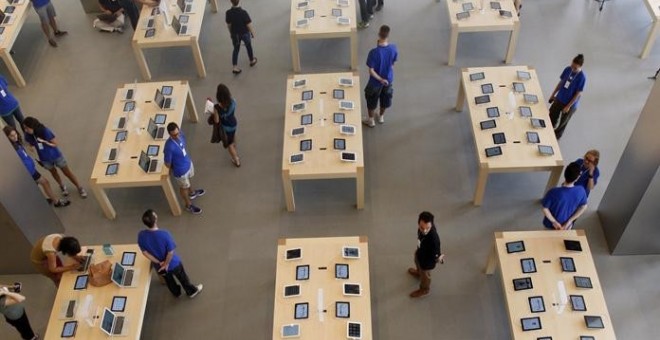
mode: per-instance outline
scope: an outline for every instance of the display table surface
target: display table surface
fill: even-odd
[[[169,122],[175,122],[181,127],[184,111],[187,110],[189,121],[197,123],[198,117],[189,85],[187,81],[168,81],[170,82],[129,83],[117,89],[92,172],[90,186],[106,217],[112,219],[116,218],[116,213],[104,189],[157,186],[162,187],[172,212],[176,217],[182,213],[177,197],[177,193],[173,187],[169,177],[169,169],[163,163],[164,144],[168,136],[166,127]],[[146,173],[139,167],[138,162],[141,151],[146,151],[149,145],[158,145],[161,149],[156,157],[160,165],[160,172]],[[154,102],[155,91],[165,86],[173,86],[172,97],[174,101],[173,110],[162,110]],[[165,128],[163,140],[154,140],[146,129],[150,118],[154,118],[157,113],[166,114],[166,122],[158,126]],[[106,150],[117,147],[119,167],[116,175],[106,176],[106,170],[109,163],[104,161]],[[126,127],[127,135],[126,141],[118,143],[114,141],[118,131],[115,127],[116,121],[122,117],[127,117]],[[127,89],[135,89],[135,112],[127,113],[123,111],[125,103],[124,98]]]
[[[347,322],[361,322],[362,340],[373,339],[371,323],[371,311],[368,244],[366,236],[350,237],[282,239],[278,240],[273,325],[273,340],[282,339],[282,325],[300,324],[300,339],[318,340],[347,339]],[[359,283],[362,289],[361,296],[343,296],[343,283]],[[350,318],[338,318],[335,314],[335,305],[337,301],[350,303]],[[359,247],[360,259],[347,259],[342,257],[342,250],[344,246]],[[335,265],[339,264],[349,264],[349,278],[345,280],[335,278]],[[309,303],[307,319],[295,319],[295,303]],[[300,296],[284,298],[284,286],[300,283]],[[298,265],[309,265],[309,280],[296,280],[296,273]],[[303,257],[298,260],[286,260],[286,250],[301,247]]]
[[[95,287],[89,284],[87,290],[73,290],[77,276],[83,274],[77,271],[64,273],[54,302],[44,339],[49,340],[61,339],[62,328],[66,321],[78,321],[75,339],[109,339],[108,335],[102,331],[99,327],[104,307],[110,308],[114,296],[126,296],[125,312],[117,314],[127,317],[123,327],[128,327],[126,336],[118,337],[122,339],[140,339],[145,310],[151,281],[150,262],[146,257],[142,255],[137,244],[130,244],[126,245],[112,245],[115,254],[111,256],[105,255],[101,245],[84,247],[94,249],[93,263],[98,263],[108,260],[114,264],[121,261],[123,252],[136,252],[135,263],[133,267],[135,271],[134,281],[137,286],[128,288],[120,288],[114,282],[102,287]],[[77,300],[76,315],[68,320],[63,313],[69,300]],[[95,320],[91,327],[86,320],[87,316],[77,314],[83,310],[84,301],[89,295],[93,298],[89,308],[89,320]]]
[[[351,69],[356,71],[358,56],[356,16],[356,0],[348,0],[348,6],[344,7],[339,7],[336,1],[322,0],[308,1],[308,7],[298,9],[298,4],[303,0],[291,0],[290,37],[292,62],[294,72],[301,72],[299,44],[299,40],[310,39],[350,38]],[[350,24],[346,25],[338,24],[337,18],[332,15],[332,9],[341,9],[342,15],[350,19]],[[297,21],[305,18],[305,10],[314,10],[314,17],[309,20],[309,24],[303,27],[297,27]]]
[[[505,61],[506,64],[511,63],[517,42],[520,26],[520,22],[517,14],[518,12],[512,0],[501,0],[495,2],[500,4],[501,9],[512,13],[510,18],[500,16],[499,10],[491,9],[490,5],[491,1],[481,1],[477,0],[467,1],[457,1],[449,0],[446,1],[451,28],[450,47],[449,54],[448,65],[454,65],[456,56],[457,44],[459,33],[470,32],[511,31]],[[469,11],[470,15],[469,18],[458,20],[456,14],[464,11],[462,5],[471,2],[474,9]]]
[[[560,178],[563,167],[563,158],[549,118],[549,114],[536,71],[528,66],[502,66],[498,67],[468,68],[461,70],[456,110],[460,112],[467,100],[479,167],[478,179],[474,196],[474,205],[481,205],[482,203],[489,173],[542,171],[552,171],[547,184],[546,191],[554,187]],[[524,103],[522,92],[513,94],[515,103],[513,108],[510,98],[514,81],[524,83],[526,94],[536,95],[539,103],[533,104]],[[505,133],[506,143],[497,145],[502,148],[502,155],[486,157],[485,149],[496,146],[492,134],[500,132]],[[533,118],[544,119],[546,128],[535,128],[531,125],[530,118],[520,116],[520,106],[530,107]],[[492,84],[494,91],[490,96],[490,103],[476,104],[474,98],[483,95],[481,85]],[[554,155],[550,156],[540,154],[537,145],[547,145],[553,147]],[[497,128],[482,130],[479,122],[495,119]],[[537,132],[540,143],[534,144],[527,141],[526,132]],[[500,114],[499,118],[489,118],[486,110],[490,107],[498,107]],[[485,79],[477,81],[470,81],[470,74],[484,72]],[[529,72],[530,80],[518,80],[517,71]]]
[[[32,2],[29,0],[24,0],[18,4],[10,5],[15,7],[14,12],[10,14],[6,12],[6,15],[11,15],[14,21],[10,24],[1,26],[0,30],[3,30],[0,36],[0,56],[4,62],[8,70],[11,74],[18,87],[26,87],[26,82],[14,61],[11,51],[16,39],[20,32],[27,18],[29,12],[32,7]],[[3,2],[9,6],[8,1]],[[4,10],[6,6],[3,5],[2,9]]]
[[[492,275],[498,267],[502,282],[511,329],[512,338],[517,340],[524,339],[534,340],[549,337],[560,340],[567,339],[579,340],[581,336],[592,336],[599,340],[612,340],[616,338],[599,279],[584,230],[559,231],[549,230],[545,231],[495,232],[494,248],[488,260],[486,274]],[[586,311],[574,311],[569,298],[567,305],[560,302],[559,283],[563,283],[567,295],[583,295]],[[521,318],[540,317],[542,327],[540,330],[522,331]],[[584,318],[585,315],[601,316],[605,329],[587,329]],[[531,277],[533,289],[514,291],[513,279]],[[545,308],[545,312],[532,312],[528,298],[542,295]],[[576,272],[563,272],[560,262],[560,257],[570,257],[574,260]],[[533,258],[536,266],[536,273],[522,273],[521,259]],[[507,242],[524,241],[524,252],[507,253]],[[590,277],[593,288],[578,288],[574,281],[574,276]],[[575,240],[580,242],[582,251],[570,251],[565,249],[564,240]]]
[[[361,112],[361,89],[358,75],[351,73],[331,73],[329,74],[313,74],[297,75],[288,79],[286,84],[287,88],[285,114],[283,151],[282,162],[282,174],[285,198],[288,211],[295,211],[295,205],[293,187],[293,180],[331,179],[340,178],[356,178],[357,209],[362,209],[364,205],[364,157],[362,139]],[[346,145],[346,151],[355,152],[357,157],[355,162],[345,162],[340,159],[340,152],[334,149],[334,138],[345,139]],[[333,116],[334,112],[344,112],[346,124],[355,126],[355,135],[344,135],[340,133],[340,124],[333,123]],[[291,165],[289,161],[292,154],[300,153],[300,140],[312,139],[312,150],[304,152],[304,162]],[[339,100],[333,98],[333,89],[344,89],[344,100],[353,101],[354,105],[353,110],[339,110]],[[292,129],[301,126],[301,116],[310,112],[313,116],[313,123],[305,126],[306,134],[295,137],[291,136]],[[292,112],[292,104],[302,102],[302,91],[313,90],[313,99],[306,102],[306,109],[300,112]],[[350,78],[354,83],[352,87],[340,87],[339,78]],[[294,80],[306,79],[307,85],[303,88],[293,89]]]
[[[660,0],[643,0],[652,18],[653,22],[644,46],[640,56],[640,58],[647,58],[654,44],[660,23]]]
[[[152,76],[144,54],[144,49],[153,48],[162,48],[184,46],[188,46],[191,48],[199,77],[206,77],[206,71],[199,44],[199,39],[206,6],[207,0],[195,0],[186,4],[192,4],[192,13],[183,13],[188,16],[187,29],[187,35],[178,35],[172,26],[172,14],[178,18],[182,13],[180,9],[177,5],[176,1],[169,0],[169,5],[165,5],[169,13],[166,20],[163,13],[153,16],[151,15],[154,8],[147,6],[142,6],[141,12],[139,17],[138,28],[133,35],[132,44],[135,56],[142,75],[145,80],[151,80]],[[145,37],[147,23],[150,18],[155,19],[155,35],[149,38]],[[217,0],[210,0],[213,12],[218,12]]]

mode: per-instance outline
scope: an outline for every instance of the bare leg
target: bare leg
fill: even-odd
[[[63,185],[61,177],[60,177],[56,167],[53,167],[53,168],[49,170],[55,180],[59,185],[61,187],[65,186]]]
[[[73,174],[68,166],[64,166],[66,167],[61,168],[62,171],[65,175],[78,189],[82,188],[77,179],[75,175]]]
[[[232,159],[235,163],[235,164],[240,165],[239,158],[235,143],[229,144],[228,151]]]
[[[49,20],[50,25],[52,28],[54,32],[58,32],[59,30],[56,22],[55,17],[50,17]]]
[[[386,108],[380,107],[380,116],[384,116]]]
[[[188,207],[192,204],[189,196],[191,192],[191,188],[180,188],[180,194],[185,203],[185,207]]]
[[[49,41],[50,40],[52,39],[52,38],[50,34],[50,30],[48,25],[49,24],[43,23],[41,25],[42,30]]]
[[[370,118],[374,118],[375,114],[375,109],[373,110],[368,110],[369,119]]]
[[[37,182],[43,189],[47,196],[52,200],[53,204],[57,202],[58,202],[59,198],[56,197],[53,192],[48,180],[44,179],[46,178],[41,177]]]

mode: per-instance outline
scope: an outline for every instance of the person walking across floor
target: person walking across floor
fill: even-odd
[[[12,292],[6,287],[0,287],[0,313],[4,316],[6,321],[15,328],[20,333],[21,339],[30,340],[35,340],[40,337],[33,331],[24,307],[22,303],[26,298],[22,295],[16,292]]]
[[[600,175],[600,172],[598,168],[599,158],[600,160],[600,154],[598,150],[593,149],[587,151],[583,158],[576,159],[575,163],[580,166],[580,175],[578,179],[575,183],[576,186],[580,186],[584,188],[588,198],[591,190],[593,190],[597,183]]]
[[[255,36],[255,31],[253,27],[251,18],[247,12],[239,6],[240,0],[231,0],[232,6],[229,10],[226,11],[226,22],[232,41],[233,46],[232,59],[233,68],[232,73],[237,74],[241,73],[242,71],[238,66],[238,57],[242,41],[246,48],[250,62],[250,67],[257,65],[257,59],[254,55],[251,41]]]
[[[42,188],[48,198],[49,203],[56,207],[65,207],[71,203],[65,199],[60,199],[55,196],[48,180],[39,173],[37,169],[34,161],[28,154],[23,146],[20,134],[17,131],[13,126],[6,126],[2,129],[14,148],[25,167],[32,177],[35,182]]]
[[[376,110],[380,104],[380,111],[377,117],[380,124],[384,124],[384,117],[386,109],[390,107],[392,103],[394,74],[393,67],[398,58],[398,53],[396,45],[389,43],[390,26],[382,25],[379,31],[379,38],[377,42],[377,47],[370,51],[366,63],[369,69],[370,78],[364,90],[367,104],[368,114],[368,118],[363,123],[369,127],[373,128],[375,126]]]
[[[407,273],[420,280],[420,285],[418,289],[410,293],[410,297],[415,298],[422,297],[428,295],[430,291],[431,277],[431,272],[435,267],[437,263],[444,263],[444,256],[441,252],[440,241],[434,221],[434,215],[429,212],[425,211],[420,213],[418,218],[417,243],[417,248],[414,255],[415,268],[409,268]]]
[[[549,103],[551,103],[549,110],[550,119],[557,139],[561,138],[569,121],[577,109],[580,99],[586,83],[586,76],[582,69],[584,58],[583,54],[578,54],[572,61],[571,65],[566,67],[561,74],[559,82],[550,96]]]
[[[35,269],[43,275],[50,278],[58,287],[63,273],[68,271],[77,270],[84,257],[78,255],[81,251],[81,246],[76,238],[59,234],[50,234],[39,239],[35,244],[31,252],[31,261]],[[64,263],[71,263],[65,265]]]
[[[17,129],[16,122],[17,121],[22,130],[23,129],[22,124],[24,117],[22,112],[18,101],[9,90],[7,80],[0,74],[0,115],[7,125]]]
[[[50,0],[30,0],[32,3],[36,13],[37,13],[41,23],[41,27],[43,32],[47,38],[50,45],[54,47],[58,46],[56,40],[55,42],[54,37],[58,37],[66,35],[68,32],[59,29],[56,20],[56,14],[55,9]],[[49,25],[52,27],[54,36],[51,36]]]
[[[565,230],[571,230],[574,222],[583,214],[587,207],[587,195],[584,188],[575,184],[579,177],[581,172],[581,166],[574,162],[568,165],[564,172],[565,181],[561,186],[552,189],[548,191],[542,201],[542,210],[544,214],[543,223],[546,229]]]
[[[25,133],[25,141],[34,148],[36,148],[37,153],[41,165],[48,170],[59,185],[63,195],[68,196],[68,191],[57,170],[58,167],[63,173],[76,187],[81,198],[87,198],[88,194],[70,169],[61,151],[59,150],[58,143],[53,132],[34,117],[26,117],[23,123]]]
[[[148,229],[138,232],[138,245],[144,256],[152,262],[152,267],[163,277],[170,292],[176,297],[181,296],[181,287],[189,298],[194,298],[204,289],[202,284],[195,285],[191,284],[179,256],[175,253],[176,245],[174,240],[169,232],[158,228],[158,215],[151,209],[147,209],[142,216],[142,221]],[[175,278],[178,280],[181,285],[177,284]]]
[[[227,149],[231,157],[231,161],[237,168],[241,165],[236,146],[235,137],[237,126],[237,121],[235,115],[236,103],[231,94],[227,86],[223,84],[218,84],[216,95],[217,104],[214,105],[214,112],[212,113],[212,117],[214,124],[219,124],[221,139],[224,148]]]
[[[176,123],[172,122],[167,125],[169,137],[165,143],[164,148],[164,162],[167,167],[171,169],[173,175],[179,186],[180,194],[184,201],[186,210],[193,214],[200,214],[202,209],[192,204],[192,200],[205,194],[205,190],[202,189],[192,190],[190,180],[194,175],[194,166],[186,149],[187,145],[185,137]]]

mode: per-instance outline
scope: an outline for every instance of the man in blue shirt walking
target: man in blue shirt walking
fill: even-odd
[[[191,200],[204,195],[205,191],[202,189],[192,190],[190,180],[194,175],[194,167],[186,149],[187,144],[184,136],[176,123],[172,122],[167,125],[167,130],[170,137],[167,140],[164,147],[164,163],[171,171],[180,188],[180,194],[184,201],[186,210],[193,214],[200,214],[202,209],[192,204]]]
[[[554,188],[548,191],[542,201],[544,217],[543,223],[546,228],[558,230],[570,230],[573,226],[573,222],[583,214],[587,207],[587,196],[584,187],[574,185],[580,176],[581,166],[574,162],[567,166],[564,172],[565,182],[559,187]]]
[[[380,101],[380,112],[378,116],[378,121],[380,124],[384,123],[384,118],[385,110],[390,107],[392,103],[393,89],[392,85],[394,76],[393,67],[398,57],[398,53],[396,45],[389,43],[388,39],[390,31],[390,27],[386,25],[382,25],[379,31],[379,37],[376,48],[372,49],[369,53],[367,61],[370,77],[364,91],[366,99],[368,112],[368,119],[362,122],[366,125],[372,128],[375,126],[376,110]]]
[[[23,124],[24,117],[17,100],[9,90],[7,80],[0,74],[0,115],[7,125],[12,127],[16,130],[16,121],[18,121],[19,125],[23,130],[22,122]]]
[[[550,97],[549,101],[552,105],[549,109],[549,114],[557,140],[561,138],[568,122],[577,109],[580,98],[586,83],[586,76],[582,70],[584,59],[583,54],[578,54],[573,60],[571,65],[565,68],[560,76],[560,80]]]
[[[199,294],[203,288],[202,284],[195,285],[191,284],[179,256],[175,253],[176,245],[171,235],[168,231],[159,229],[157,223],[157,214],[151,209],[147,209],[142,216],[142,221],[148,228],[139,232],[138,237],[138,245],[144,256],[152,262],[152,266],[164,279],[168,288],[175,297],[180,297],[182,287],[188,297],[193,298]],[[181,285],[176,283],[175,276]]]

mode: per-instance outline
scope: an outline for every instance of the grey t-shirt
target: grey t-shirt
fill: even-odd
[[[7,318],[11,320],[18,320],[22,316],[24,312],[24,308],[22,304],[18,303],[8,306],[6,306],[6,296],[2,295],[0,298],[0,314],[4,315]]]

